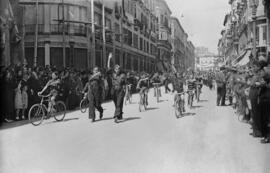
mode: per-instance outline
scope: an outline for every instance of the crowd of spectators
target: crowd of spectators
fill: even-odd
[[[229,104],[232,105],[236,112],[242,122],[249,123],[252,127],[252,133],[249,134],[257,138],[262,138],[261,143],[270,143],[270,67],[265,60],[260,60],[258,61],[243,67],[225,67],[221,69],[225,77],[226,78],[217,80],[221,88],[225,93],[221,92],[224,96],[223,100],[228,100]]]
[[[7,67],[1,67],[0,76],[0,93],[1,91],[0,110],[1,122],[9,122],[18,121],[22,120],[27,119],[28,112],[32,105],[40,102],[40,98],[38,94],[50,79],[53,72],[57,72],[59,80],[61,81],[60,86],[60,91],[58,97],[58,99],[63,101],[65,103],[68,110],[74,110],[79,107],[79,103],[83,97],[83,93],[82,92],[84,87],[88,81],[89,77],[91,74],[91,69],[85,70],[79,70],[72,68],[64,68],[60,69],[52,66],[38,67],[32,68],[25,65],[19,65],[21,64]],[[103,100],[107,100],[111,99],[108,91],[112,85],[109,78],[106,74],[107,69],[100,69],[103,76],[104,85]],[[133,93],[137,91],[136,90],[137,81],[139,80],[142,73],[126,72],[129,82],[133,85],[131,90]],[[147,74],[150,76],[152,74]]]

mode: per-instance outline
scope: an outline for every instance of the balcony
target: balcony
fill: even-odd
[[[87,29],[84,25],[80,25],[71,24],[67,25],[66,24],[65,33],[65,34],[70,35],[79,36],[83,36],[85,37],[87,33]],[[41,24],[39,24],[38,27],[38,34],[40,35],[44,34],[59,35],[63,34],[63,25],[59,24],[51,24],[50,27],[49,33],[47,32],[46,34],[44,27],[45,29],[45,25]],[[35,29],[36,25],[34,24],[30,25],[25,25],[25,31],[26,35],[34,35],[35,33]]]
[[[28,35],[34,35],[35,34],[36,26],[35,24],[31,24],[29,25],[25,25],[25,34]],[[38,34],[43,34],[44,32],[44,25],[43,24],[39,24],[38,27]]]

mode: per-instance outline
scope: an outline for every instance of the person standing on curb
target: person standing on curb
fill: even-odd
[[[226,79],[225,75],[223,71],[226,68],[222,67],[221,67],[219,72],[217,72],[216,76],[217,92],[217,103],[216,103],[218,107],[221,103],[221,106],[225,106],[225,103],[222,102],[225,101],[226,89]]]

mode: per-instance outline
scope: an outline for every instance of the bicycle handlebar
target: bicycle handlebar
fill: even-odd
[[[187,92],[183,92],[179,93],[176,93],[177,95],[181,95],[186,93]]]
[[[46,95],[38,94],[39,97],[44,97],[42,98],[50,97],[52,95],[50,94]]]

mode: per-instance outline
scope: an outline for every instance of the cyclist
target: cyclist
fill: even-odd
[[[161,84],[162,81],[161,80],[160,74],[158,72],[156,73],[155,73],[151,79],[151,83],[154,84],[154,83],[159,84]],[[159,91],[157,90],[159,86],[156,85],[154,86],[155,88],[154,96],[156,97],[157,93],[156,91]],[[161,96],[161,93],[158,94]]]
[[[146,105],[148,105],[148,97],[147,93],[148,95],[149,85],[149,79],[146,74],[142,74],[141,79],[139,80],[136,88],[140,90],[140,96],[143,94],[145,94],[146,98]]]
[[[132,94],[131,88],[132,89],[131,87],[133,82],[133,78],[129,72],[128,71],[126,78],[126,96],[124,97],[131,99],[129,98],[133,95]]]
[[[48,106],[48,112],[51,112],[52,108],[55,104],[56,97],[58,96],[58,92],[60,88],[60,84],[61,82],[59,78],[58,77],[58,73],[56,72],[52,72],[51,80],[49,80],[45,86],[42,90],[43,91],[38,92],[38,95],[43,95],[41,94],[49,88],[50,94],[49,93],[50,97],[50,100]]]
[[[198,90],[199,88],[198,92],[197,89],[195,91],[197,96],[197,92],[202,93],[201,92],[201,90],[203,86],[203,77],[202,76],[198,74],[195,79],[196,79],[196,88],[198,85]]]
[[[194,76],[194,73],[191,73],[188,77],[187,82],[188,92],[190,97],[191,91],[193,93],[196,89],[196,80]],[[192,98],[191,98],[193,101],[193,95],[192,93]],[[190,102],[189,103],[190,105]]]
[[[180,95],[177,93],[183,93],[184,91],[184,78],[182,74],[178,73],[176,74],[175,74],[174,89],[176,92],[175,96],[174,97],[174,103],[178,100]],[[183,112],[185,112],[185,107],[183,103]]]

